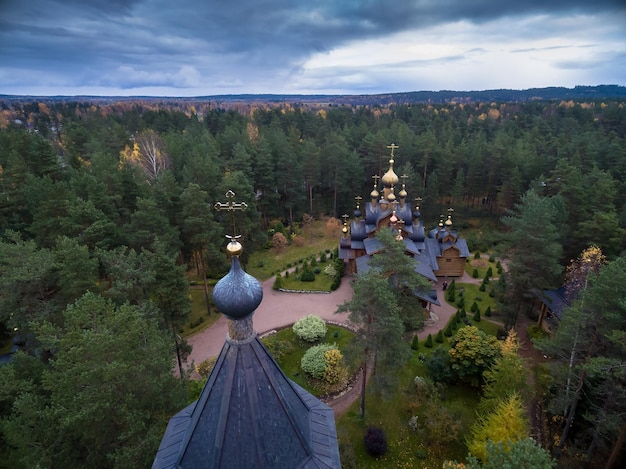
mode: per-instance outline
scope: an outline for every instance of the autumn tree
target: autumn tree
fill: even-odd
[[[471,428],[467,443],[470,453],[482,461],[487,460],[487,450],[486,446],[488,441],[497,442],[502,442],[506,448],[508,440],[513,442],[529,437],[529,427],[524,407],[521,398],[515,393],[498,404],[491,412],[481,415]]]
[[[459,329],[450,342],[451,347],[448,352],[451,367],[454,374],[458,379],[476,386],[482,381],[484,372],[490,368],[501,355],[501,345],[495,336],[488,335],[474,326],[466,326]]]
[[[165,151],[165,146],[160,136],[152,128],[135,135],[131,147],[127,145],[120,155],[121,160],[125,163],[133,165],[141,169],[149,181],[155,178],[161,173],[168,168],[170,163],[169,158]]]

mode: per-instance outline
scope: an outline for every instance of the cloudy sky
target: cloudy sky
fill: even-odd
[[[5,0],[0,0],[0,94],[43,95],[195,96],[245,93],[364,94],[427,90],[479,90],[503,88],[522,89],[537,87],[612,84],[626,85],[626,0]]]

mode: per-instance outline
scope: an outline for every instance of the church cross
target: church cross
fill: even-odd
[[[393,143],[390,145],[386,147],[391,149],[391,156],[393,159],[394,155],[394,150],[400,147]]]
[[[356,203],[356,208],[359,209],[360,207],[360,200],[362,200],[362,197],[361,196],[357,196],[355,197]]]
[[[235,194],[232,190],[228,190],[225,194],[229,201],[225,203],[221,202],[217,202],[214,204],[214,208],[219,211],[226,211],[230,212],[232,226],[233,232],[233,237],[227,236],[230,239],[235,239],[240,237],[236,235],[235,220],[235,211],[242,211],[247,209],[248,205],[244,202],[234,202],[234,198]]]
[[[378,175],[374,175],[373,177],[372,175],[372,180],[373,178],[375,182],[374,183],[374,187],[377,187],[378,181],[381,177]]]
[[[420,203],[423,199],[419,196],[414,199],[416,203],[416,208],[419,209]]]

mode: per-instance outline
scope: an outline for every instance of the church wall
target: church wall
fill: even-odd
[[[449,276],[452,277],[459,277],[463,275],[465,264],[465,258],[458,257],[442,257],[437,257],[438,266],[438,270],[434,271],[435,275],[439,277]]]

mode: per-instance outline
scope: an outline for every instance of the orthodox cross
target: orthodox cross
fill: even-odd
[[[416,209],[419,209],[420,203],[423,199],[419,196],[414,199],[416,203]]]
[[[355,197],[356,203],[356,208],[359,209],[360,207],[360,200],[362,200],[362,197],[361,196],[357,196]]]
[[[342,216],[342,217],[344,221],[344,225],[348,224],[347,223],[348,218],[349,220],[349,215],[345,214],[343,215]]]
[[[391,156],[393,159],[394,155],[394,150],[400,147],[393,143],[390,145],[386,147],[391,149]]]
[[[372,180],[373,178],[375,182],[374,183],[374,188],[376,188],[378,183],[378,181],[381,177],[378,175],[374,175],[373,177],[372,175]]]
[[[447,211],[448,211],[449,217],[451,217],[452,213],[454,210],[454,209],[450,207]]]
[[[241,236],[236,234],[235,219],[235,211],[242,211],[247,209],[248,205],[244,202],[234,202],[234,198],[235,194],[232,190],[228,190],[225,194],[229,201],[225,203],[221,202],[217,202],[214,204],[214,208],[219,211],[226,211],[230,212],[231,221],[232,225],[233,233],[232,238],[231,236],[227,236],[230,240],[239,238]]]

